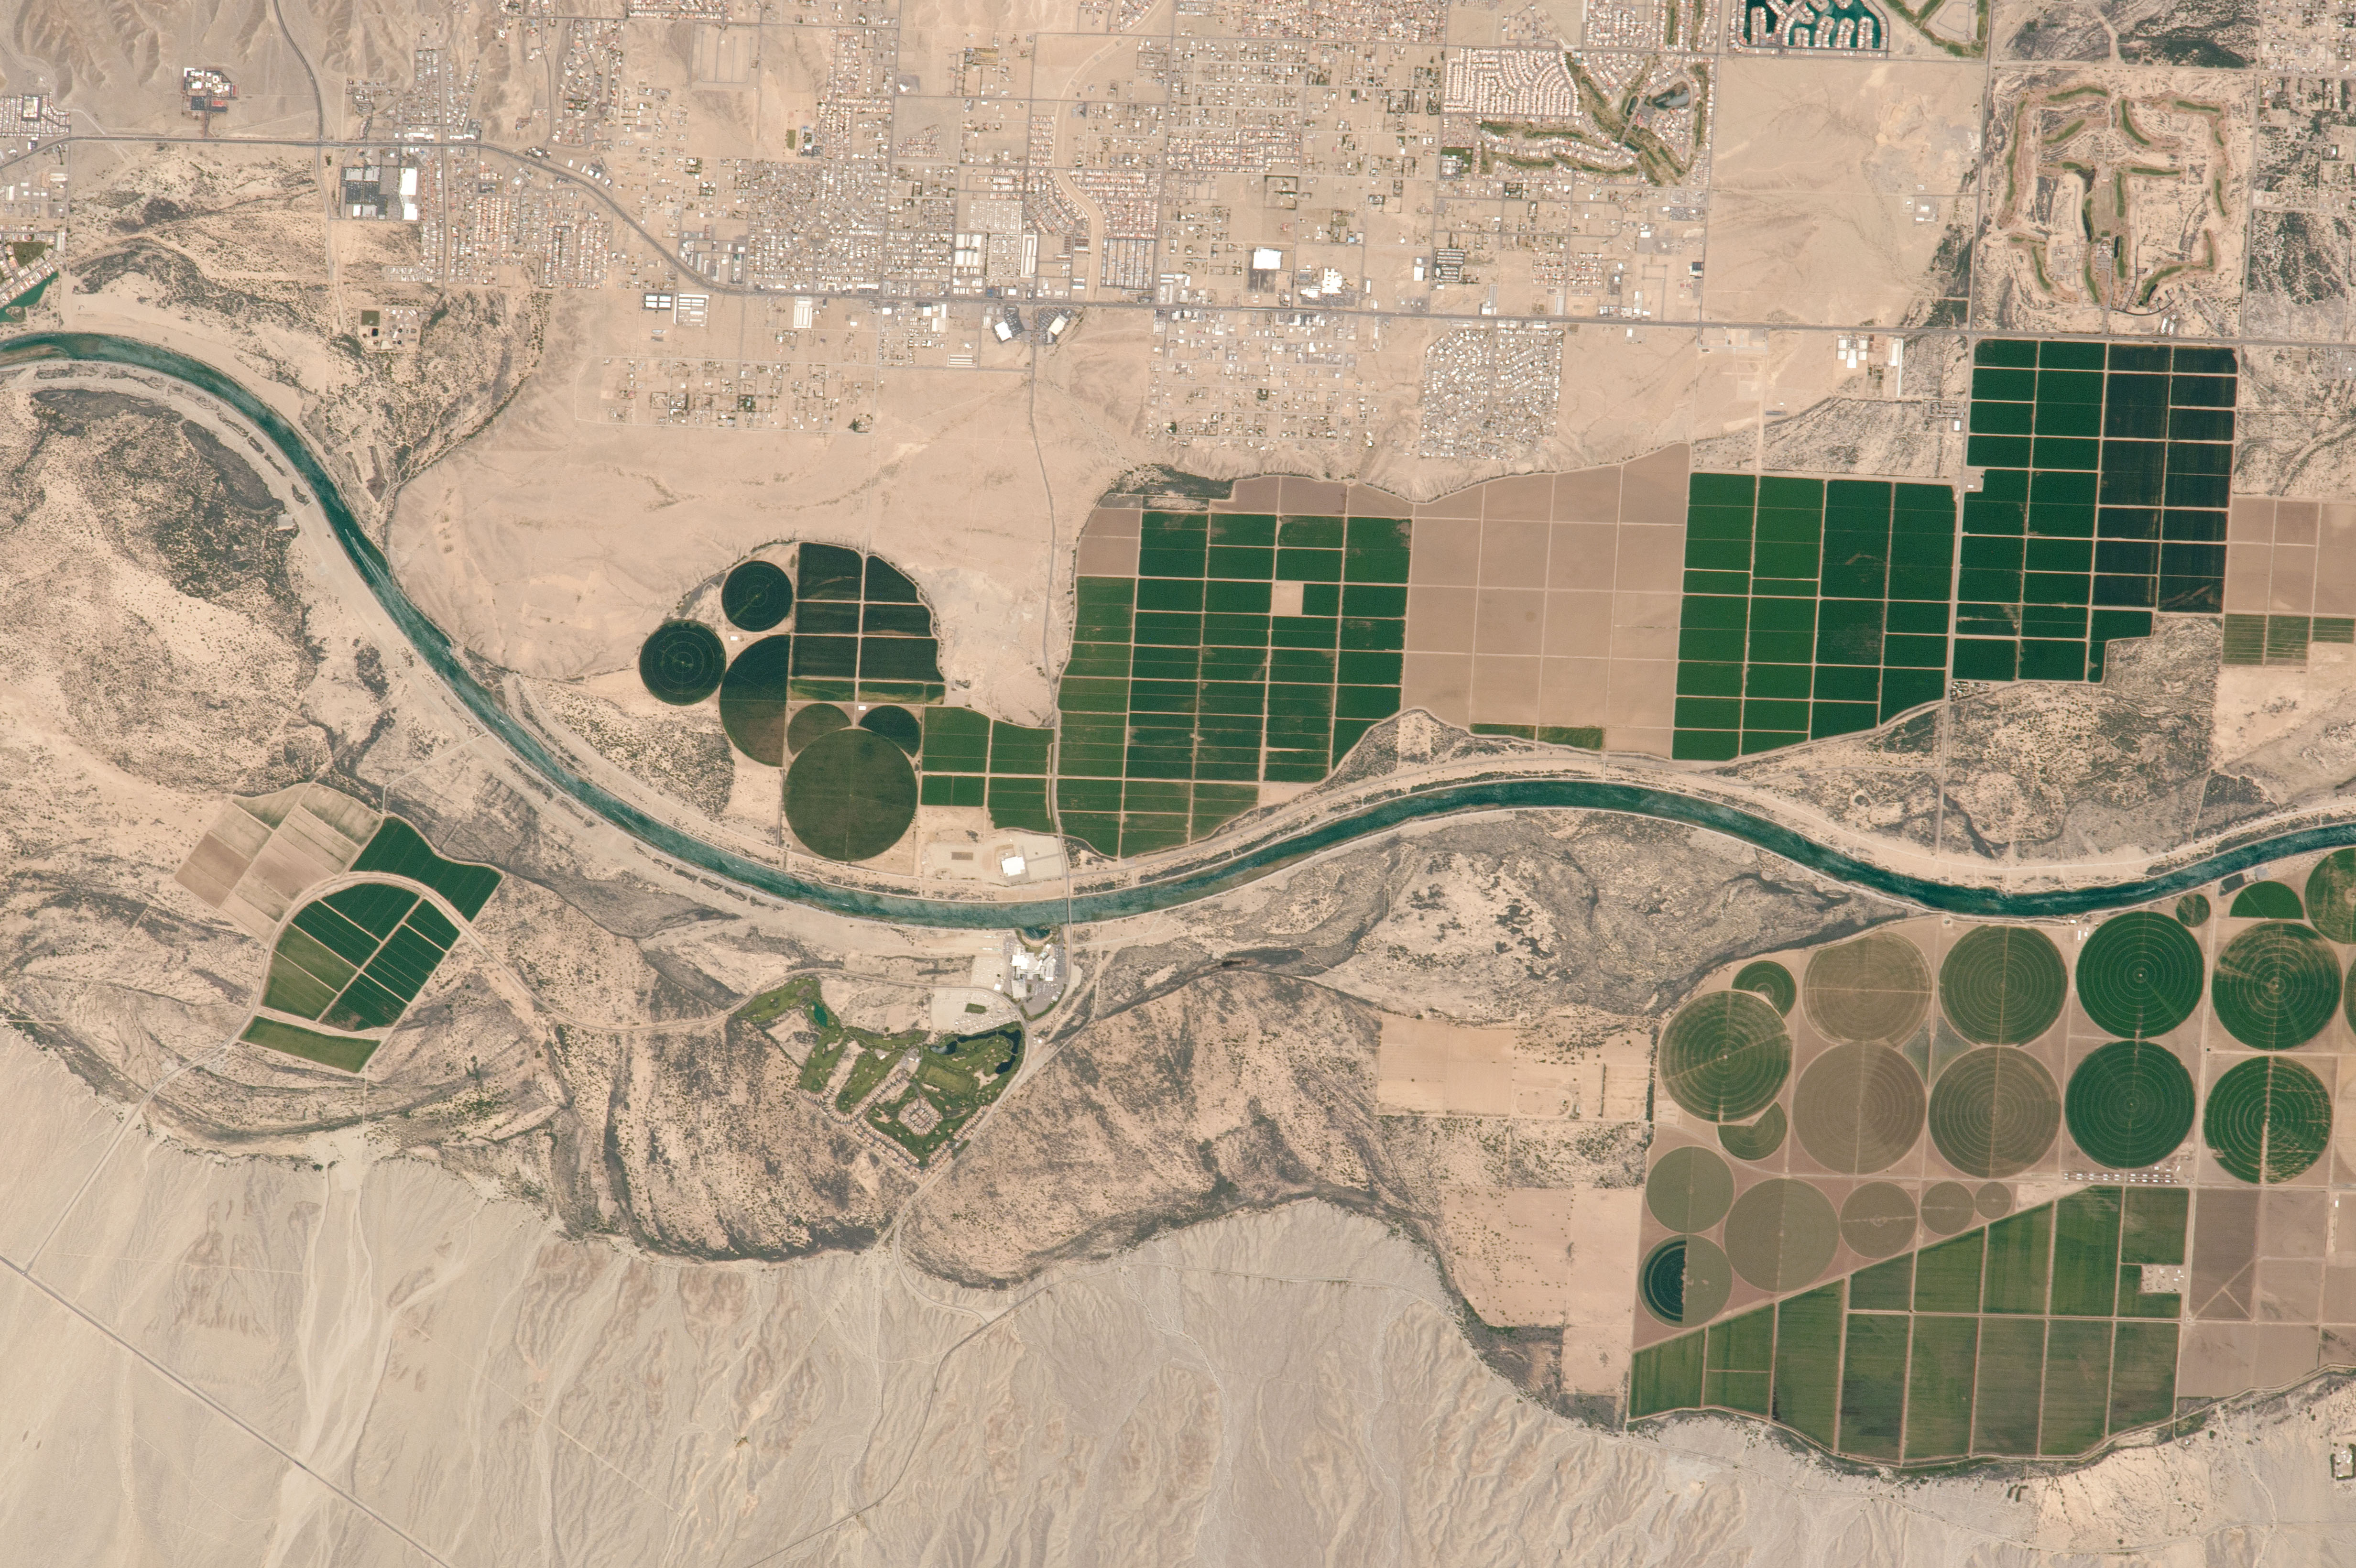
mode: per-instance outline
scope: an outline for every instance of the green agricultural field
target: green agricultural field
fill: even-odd
[[[1721,1146],[1729,1154],[1746,1161],[1755,1162],[1766,1159],[1782,1146],[1788,1129],[1788,1117],[1780,1104],[1769,1105],[1755,1122],[1745,1125],[1728,1124],[1719,1126],[1718,1135]]]
[[[243,1040],[349,1072],[359,1072],[378,1045],[376,1040],[325,1034],[266,1018],[255,1018],[240,1037]]]
[[[1977,1317],[1919,1315],[1913,1318],[1907,1415],[1903,1457],[1909,1461],[1962,1456],[1969,1450],[1979,1325]]]
[[[1706,1403],[1763,1417],[1771,1414],[1770,1390],[1773,1363],[1774,1308],[1762,1307],[1709,1328],[1707,1339],[1707,1365],[1704,1398]]]
[[[1757,1114],[1777,1096],[1791,1068],[1791,1043],[1781,1017],[1772,1006],[1749,991],[1730,990],[1700,997],[1679,1010],[1662,1036],[1657,1071],[1659,1079],[1678,1104],[1692,1114],[1713,1122],[1743,1121]]]
[[[1836,1440],[1838,1409],[1844,1285],[1839,1281],[1783,1301],[1777,1308],[1772,1419],[1830,1448]]]
[[[2092,1158],[2116,1171],[2153,1165],[2176,1150],[2190,1133],[2194,1120],[2196,1093],[2189,1070],[2165,1045],[2131,1039],[2100,1048],[2081,1062],[2071,1077],[2064,1110],[2072,1137]]]
[[[1704,1389],[1705,1358],[1704,1334],[1696,1331],[1638,1353],[1633,1362],[1629,1408],[1632,1418],[1671,1411],[1699,1405]]]
[[[2019,1045],[2037,1039],[2059,1018],[2068,989],[2069,969],[2051,938],[2035,927],[1987,925],[1976,927],[1954,945],[1942,964],[1939,981],[1940,1003],[1947,1019],[1965,1038],[1987,1045]]]
[[[2341,975],[2337,954],[2314,930],[2292,923],[2270,922],[2241,931],[2220,954],[2211,987],[2212,1008],[2226,1030],[2244,1044],[2262,1051],[2285,1051],[2305,1043],[2322,1029],[2340,1003]]]
[[[1974,1456],[2073,1457],[2174,1413],[2177,1298],[2140,1296],[2139,1264],[2183,1257],[2188,1198],[2184,1189],[2095,1185],[1858,1271],[1637,1353],[1631,1415],[1703,1405],[1767,1417],[1837,1453],[1872,1462],[1931,1463]],[[1708,1246],[1706,1237],[1680,1236],[1669,1247]],[[1708,1348],[1699,1371],[1690,1364],[1699,1346]]]
[[[2068,1456],[2084,1452],[2101,1442],[2106,1431],[2113,1326],[2105,1321],[2055,1318],[2049,1322],[2039,1446],[2040,1453],[2051,1456]]]
[[[1974,1411],[1974,1452],[1998,1455],[2028,1456],[2037,1454],[2045,1353],[2046,1320],[2041,1317],[1989,1317],[1982,1318]]]
[[[2147,911],[2126,912],[2105,922],[2085,944],[2077,965],[2077,986],[2081,1003],[2096,1024],[2112,1034],[2133,1040],[2164,1035],[2188,1019],[2200,1003],[2204,979],[2204,963],[2199,943],[2179,920]]]
[[[1735,976],[1731,988],[1755,993],[1766,998],[1780,1014],[1788,1016],[1797,1000],[1797,986],[1789,971],[1781,965],[1770,960],[1760,960],[1747,965]]]
[[[1840,1394],[1839,1451],[1863,1457],[1895,1460],[1901,1456],[1908,1369],[1910,1317],[1904,1314],[1849,1314]]]
[[[469,921],[476,919],[498,884],[501,874],[494,866],[447,859],[434,851],[410,824],[397,816],[387,817],[349,869],[356,873],[378,872],[407,879],[432,888]]]
[[[797,838],[815,853],[847,863],[866,860],[894,847],[907,830],[919,803],[916,776],[903,748],[869,729],[839,729],[816,738],[794,758],[785,779],[785,816]]]
[[[2313,1072],[2299,1061],[2276,1057],[2247,1059],[2225,1072],[2211,1086],[2203,1119],[2203,1137],[2221,1165],[2233,1176],[2251,1183],[2287,1181],[2312,1168],[2329,1144],[2332,1123],[2331,1098]]]

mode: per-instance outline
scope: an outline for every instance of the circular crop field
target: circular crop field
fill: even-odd
[[[2249,1183],[2280,1183],[2302,1174],[2315,1163],[2329,1142],[2332,1121],[2330,1100],[2319,1078],[2300,1061],[2280,1058],[2248,1059],[2229,1070],[2211,1085],[2203,1119],[2203,1137],[2225,1170]]]
[[[2105,922],[2084,944],[2075,970],[2080,1000],[2089,1017],[2106,1032],[2129,1039],[2152,1037],[2170,1031],[2190,1018],[2200,1003],[2205,975],[2200,944],[2179,921],[2148,911],[2125,913]]]
[[[1772,1291],[1793,1290],[1815,1279],[1832,1261],[1839,1238],[1839,1222],[1830,1200],[1805,1181],[1773,1178],[1751,1188],[1737,1200],[1725,1222],[1725,1250],[1736,1273],[1754,1285]]]
[[[850,727],[851,720],[842,709],[831,703],[815,702],[805,705],[794,712],[787,730],[786,743],[788,752],[798,753],[823,735]]]
[[[1793,1123],[1802,1146],[1826,1168],[1852,1175],[1885,1169],[1913,1146],[1924,1125],[1925,1097],[1921,1077],[1901,1054],[1883,1045],[1849,1044],[1834,1047],[1813,1061],[1801,1076],[1794,1099]]]
[[[1976,1204],[1972,1190],[1957,1181],[1943,1181],[1933,1185],[1924,1192],[1921,1204],[1921,1220],[1925,1228],[1939,1235],[1954,1235],[1974,1221],[1976,1215]]]
[[[744,631],[766,632],[778,625],[791,610],[794,597],[793,584],[783,569],[770,561],[755,560],[744,562],[731,571],[722,588],[722,610],[731,624]]]
[[[2277,922],[2254,926],[2234,936],[2219,956],[2210,996],[2219,1020],[2236,1040],[2257,1050],[2280,1051],[2302,1045],[2322,1029],[2340,1000],[2341,978],[2336,955],[2325,941],[2306,925]]]
[[[1701,996],[1680,1009],[1663,1034],[1659,1054],[1659,1076],[1675,1101],[1688,1113],[1713,1122],[1740,1121],[1753,1115],[1775,1098],[1790,1071],[1791,1046],[1781,1018],[1771,1005],[1748,991],[1731,990]]]
[[[1766,1159],[1781,1147],[1787,1133],[1788,1122],[1783,1106],[1772,1103],[1755,1123],[1743,1125],[1729,1124],[1719,1126],[1719,1138],[1722,1148],[1737,1158],[1753,1162]]]
[[[668,621],[657,628],[642,644],[637,664],[643,686],[660,701],[676,706],[692,705],[709,697],[721,686],[727,661],[723,645],[712,629],[697,622]]]
[[[1957,1169],[1984,1179],[2015,1174],[2040,1158],[2053,1143],[2062,1118],[2061,1096],[2048,1070],[2027,1051],[1997,1045],[1969,1051],[1947,1067],[1930,1092],[1928,1117],[1932,1137],[1942,1157]]]
[[[1917,1229],[1917,1211],[1912,1198],[1903,1188],[1889,1182],[1870,1182],[1857,1188],[1842,1204],[1839,1216],[1841,1238],[1856,1252],[1869,1258],[1885,1258],[1901,1252],[1912,1243]]]
[[[1788,1016],[1797,998],[1797,987],[1789,971],[1782,965],[1771,960],[1759,960],[1746,965],[1734,976],[1733,988],[1757,994],[1766,998],[1781,1015]]]
[[[2071,1076],[2064,1106],[2072,1138],[2094,1160],[2111,1169],[2132,1169],[2154,1164],[2177,1149],[2194,1125],[2196,1093],[2190,1073],[2171,1051],[2151,1041],[2126,1040],[2102,1047],[2083,1060]]]
[[[2356,944],[2356,848],[2342,848],[2324,857],[2311,870],[2304,889],[2307,916],[2318,931],[2337,944]]]
[[[895,705],[881,705],[871,708],[859,720],[861,727],[884,737],[912,757],[918,753],[922,745],[922,726],[916,716],[905,709]]]
[[[1829,1039],[1850,1042],[1893,1043],[1913,1033],[1927,1011],[1932,982],[1927,965],[1914,944],[1893,933],[1873,933],[1816,953],[1805,971],[1805,1008],[1808,1019]]]
[[[2260,880],[2247,885],[2237,893],[2229,912],[2235,919],[2256,919],[2297,922],[2307,918],[2304,903],[2298,893],[2285,883],[2272,880]]]
[[[1978,1217],[1989,1220],[2001,1218],[2011,1211],[2014,1202],[2014,1193],[2006,1183],[1992,1181],[1982,1185],[1974,1192],[1974,1206]]]
[[[748,758],[773,767],[784,765],[787,726],[787,681],[790,670],[792,639],[787,635],[767,636],[751,645],[732,662],[719,689],[720,717],[730,741]]]
[[[1970,932],[1949,951],[1941,969],[1939,985],[1942,1008],[1949,1020],[1965,1037],[1983,1045],[2018,1045],[2040,1036],[2058,1019],[2067,994],[2068,968],[2051,940],[2041,931],[2026,926],[1983,926]]]
[[[1648,1312],[1669,1326],[1705,1322],[1723,1307],[1731,1289],[1731,1272],[1725,1253],[1705,1238],[1678,1235],[1658,1244],[1647,1256],[1640,1270],[1640,1296]]]
[[[2188,928],[2198,928],[2205,924],[2211,916],[2211,907],[2210,900],[2203,894],[2195,893],[2186,895],[2179,900],[2176,908],[2176,918]]]
[[[1645,1183],[1646,1205],[1661,1223],[1676,1232],[1705,1232],[1724,1217],[1733,1199],[1733,1176],[1724,1161],[1705,1148],[1687,1146],[1667,1152],[1655,1166]]]
[[[916,777],[905,753],[889,741],[862,729],[842,729],[820,737],[796,757],[785,782],[785,816],[796,837],[812,851],[838,861],[861,861],[879,855],[897,842],[913,820],[917,799]]]

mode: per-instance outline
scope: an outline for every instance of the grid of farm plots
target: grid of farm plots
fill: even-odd
[[[376,1030],[391,1026],[423,987],[457,938],[458,929],[431,903],[391,883],[367,880],[305,903],[279,936],[267,973],[262,1007],[347,1030]],[[379,872],[414,880],[436,890],[468,921],[477,915],[501,878],[494,868],[449,860],[435,853],[405,820],[387,817],[348,870],[354,873]]]
[[[1054,731],[1008,724],[966,708],[932,707],[922,709],[920,801],[926,806],[987,807],[993,827],[1053,833],[1048,807],[1048,781]]]
[[[1148,511],[1140,513],[1136,575],[1079,577],[1074,651],[1060,685],[1056,803],[1062,830],[1108,855],[1132,856],[1184,844],[1258,804],[1261,783],[1314,784],[1375,724],[1398,711],[1410,535],[1405,518]]]
[[[936,702],[945,692],[931,614],[910,580],[881,559],[849,548],[805,543],[798,548],[787,692],[795,699],[897,703]]]
[[[2277,866],[2268,880],[2238,876],[2157,910],[2035,929],[2052,948],[2046,1001],[2031,1006],[2019,980],[1945,963],[1972,932],[2035,932],[1924,918],[1821,950],[1772,955],[1725,972],[1783,1012],[1792,1054],[1772,1097],[1749,1125],[1687,1119],[1663,1093],[1638,1244],[1648,1266],[1685,1242],[1710,1266],[1685,1272],[1665,1317],[1640,1266],[1630,1413],[1709,1405],[1763,1416],[1859,1458],[1923,1461],[1973,1455],[2068,1454],[2172,1413],[2165,1399],[2216,1399],[2295,1383],[2322,1368],[2356,1367],[2356,1209],[2340,1202],[2356,1179],[2356,1029],[2346,956],[2356,945],[2356,850]],[[2189,1126],[2173,1148],[2145,1165],[2107,1161],[2083,1146],[2165,1120],[2150,1096],[2123,1106],[2096,1070],[2129,1037],[2180,1064]],[[1942,1142],[1977,1113],[1940,1087],[1956,1065],[2001,1056],[2009,1068],[1980,1133],[2013,1155],[1976,1170],[1951,1163]],[[1913,995],[1922,1019],[1895,1047],[1837,1043],[1814,1021],[1836,982],[1855,1005],[1886,1008]],[[1947,1017],[1976,990],[1983,1015],[1997,994],[2051,1020],[2015,1047],[1973,1046]],[[2084,997],[2152,997],[2156,987],[2180,995],[2181,1022],[2148,1032],[2090,1017]],[[2163,963],[2147,943],[2103,951],[2104,925],[2158,917],[2191,939]],[[1912,946],[1922,964],[1840,964],[1842,955],[1899,941]],[[1722,1184],[1719,1198],[1690,1212],[1697,1175]],[[1918,1315],[1910,1328],[1858,1319],[1899,1310]],[[1910,1079],[1929,1089],[1926,1100],[1890,1091]],[[1820,1197],[1763,1204],[1804,1185]],[[1779,978],[1781,997],[1751,979],[1762,969]],[[2115,1245],[2115,1294],[2102,1294]],[[1924,1328],[1923,1314],[1963,1322]],[[1682,1161],[1659,1196],[1655,1179]]]
[[[2100,680],[2108,640],[2149,635],[2154,611],[2217,613],[2222,607],[2236,386],[2235,357],[2230,348],[1990,339],[1976,345],[1966,463],[1986,469],[1978,491],[1965,495],[1954,671],[1956,678]]]
[[[1722,760],[1808,740],[1869,730],[1911,708],[1944,698],[1955,529],[1954,493],[1947,485],[1695,473],[1689,487],[1673,755],[1679,759]]]
[[[1834,1451],[1861,1459],[1913,1462],[1980,1455],[2016,1456],[2082,1455],[2114,1435],[2174,1415],[2180,1328],[2179,1294],[2145,1290],[2145,1264],[2164,1268],[2183,1264],[2190,1193],[2184,1188],[2093,1186],[1637,1353],[1632,1369],[1631,1417],[1709,1404],[1772,1419]]]

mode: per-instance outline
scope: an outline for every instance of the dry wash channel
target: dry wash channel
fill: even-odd
[[[1723,973],[1670,1019],[1657,1047],[1659,1104],[1640,1244],[1628,1412],[1634,1418],[1706,1407],[1766,1419],[1844,1456],[1912,1466],[1979,1456],[2080,1458],[2128,1432],[2188,1418],[2202,1402],[2294,1383],[2323,1368],[2356,1368],[2356,1237],[2334,1230],[2338,1193],[2356,1187],[2356,1160],[2334,1140],[2340,1095],[2356,1092],[2348,959],[2356,948],[2356,851],[2344,850],[2150,908],[2043,927],[1919,918],[1820,949],[1761,955]]]

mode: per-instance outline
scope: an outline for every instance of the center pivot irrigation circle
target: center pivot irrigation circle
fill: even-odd
[[[1754,1285],[1775,1292],[1794,1289],[1815,1280],[1832,1261],[1839,1238],[1839,1223],[1830,1200],[1809,1183],[1788,1179],[1772,1179],[1753,1186],[1736,1201],[1725,1223],[1725,1249],[1736,1273]]]
[[[2279,1051],[2302,1045],[2322,1029],[2340,1000],[2341,977],[2336,955],[2321,937],[2306,925],[2276,921],[2246,929],[2232,940],[2219,956],[2211,997],[2220,1023],[2238,1040],[2258,1050]]]
[[[1913,1199],[1903,1188],[1890,1182],[1869,1182],[1856,1189],[1845,1200],[1840,1210],[1840,1230],[1842,1237],[1855,1252],[1868,1258],[1888,1258],[1904,1250],[1912,1243],[1917,1229],[1917,1212]]]
[[[2305,887],[2305,907],[2308,919],[2322,934],[2339,944],[2356,944],[2356,848],[2342,848],[2324,857],[2312,869]]]
[[[1732,988],[1752,992],[1767,999],[1780,1014],[1788,1016],[1797,998],[1797,987],[1789,971],[1781,963],[1762,959],[1747,965],[1734,976]]]
[[[1794,1125],[1802,1146],[1826,1168],[1851,1175],[1884,1170],[1912,1147],[1924,1125],[1925,1097],[1921,1077],[1902,1055],[1884,1045],[1851,1044],[1836,1047],[1815,1059],[1801,1076],[1794,1100]]]
[[[2026,1051],[1998,1046],[1969,1051],[1944,1069],[1930,1093],[1928,1118],[1932,1137],[1941,1156],[1957,1169],[1984,1179],[2009,1176],[2036,1162],[2052,1145],[2062,1118],[2060,1096],[2050,1072]]]
[[[1929,968],[1915,944],[1893,932],[1878,932],[1820,951],[1811,959],[1805,973],[1804,1002],[1807,1017],[1822,1033],[1836,1040],[1891,1044],[1914,1032],[1927,1012],[1931,986]]]
[[[1753,1115],[1775,1098],[1789,1072],[1792,1049],[1781,1018],[1770,1004],[1748,991],[1731,990],[1703,995],[1680,1009],[1664,1032],[1659,1055],[1659,1077],[1677,1104],[1690,1114],[1713,1122],[1739,1121]]]
[[[685,706],[702,701],[720,687],[726,664],[725,649],[715,632],[698,622],[669,621],[658,627],[643,643],[637,663],[642,682],[649,693],[669,705]]]
[[[797,838],[814,852],[840,861],[853,862],[871,859],[895,845],[913,820],[917,801],[916,778],[905,754],[889,740],[861,728],[837,730],[817,739],[796,757],[785,781],[785,816]]]
[[[731,624],[744,631],[766,632],[778,624],[791,610],[794,598],[793,584],[783,569],[771,561],[755,560],[742,563],[731,571],[722,587],[722,610]]]
[[[1731,1273],[1726,1253],[1705,1238],[1681,1235],[1662,1242],[1647,1256],[1640,1270],[1640,1296],[1648,1312],[1670,1326],[1706,1322],[1723,1307],[1731,1289]]]
[[[1921,1206],[1921,1217],[1924,1227],[1940,1235],[1953,1235],[1972,1222],[1977,1213],[1972,1190],[1955,1181],[1942,1181],[1932,1186],[1923,1195]]]
[[[1939,984],[1942,1008],[1954,1028],[1968,1039],[1984,1045],[2018,1045],[2040,1037],[2058,1019],[2067,993],[2068,969],[2054,944],[2042,931],[2024,926],[1982,926],[1965,935],[1948,953],[1941,969]]]
[[[1764,1161],[1781,1147],[1787,1132],[1787,1118],[1780,1104],[1771,1104],[1756,1122],[1745,1125],[1721,1125],[1718,1130],[1720,1146],[1736,1157],[1751,1162]]]
[[[1734,1177],[1723,1159],[1705,1148],[1688,1146],[1670,1150],[1656,1162],[1645,1183],[1646,1206],[1660,1222],[1674,1232],[1706,1232],[1724,1217],[1733,1199]]]
[[[2175,1029],[2191,1016],[2201,998],[2205,966],[2198,940],[2176,918],[2145,910],[2122,914],[2104,923],[2084,945],[2076,968],[2078,994],[2087,1014],[2102,1029],[2124,1038],[2151,1038]]]
[[[792,641],[788,635],[763,637],[745,649],[733,662],[720,686],[720,714],[723,729],[737,750],[752,760],[774,767],[782,766],[786,757],[787,698]]]
[[[2072,1137],[2089,1157],[2105,1168],[2126,1170],[2152,1165],[2177,1149],[2190,1132],[2195,1117],[2195,1088],[2190,1072],[2173,1052],[2151,1041],[2124,1040],[2100,1048],[2081,1062],[2070,1079],[2064,1108]]]
[[[2297,1060],[2272,1057],[2246,1060],[2228,1071],[2211,1085],[2203,1118],[2203,1137],[2225,1170],[2245,1182],[2280,1183],[2302,1174],[2316,1162],[2330,1140],[2332,1110],[2329,1098],[2317,1074]]]

